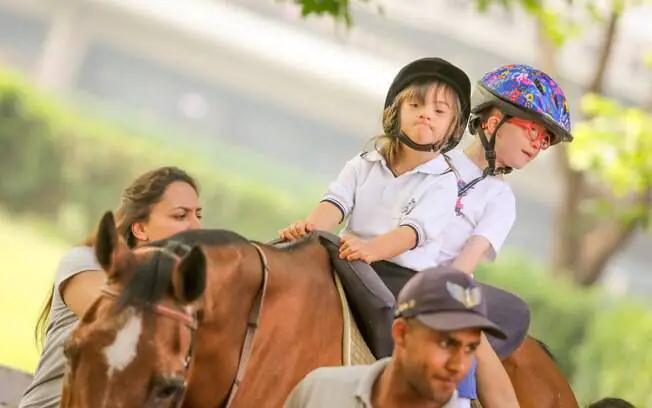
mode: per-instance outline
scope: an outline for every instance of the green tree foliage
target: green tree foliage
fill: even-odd
[[[575,360],[576,369],[573,384],[579,399],[588,402],[604,396],[617,396],[631,402],[637,407],[652,407],[652,394],[649,390],[649,386],[652,382],[652,355],[649,351],[649,341],[652,337],[652,315],[649,308],[640,304],[620,301],[616,304],[606,301],[601,312],[594,315],[589,324],[586,333],[588,340],[579,347]]]

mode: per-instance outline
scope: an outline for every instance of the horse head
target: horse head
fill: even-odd
[[[95,254],[106,275],[106,282],[99,296],[79,321],[64,347],[67,364],[61,407],[69,408],[120,406],[124,408],[135,407],[167,407],[180,405],[185,391],[189,366],[194,350],[196,324],[195,313],[206,286],[206,257],[199,246],[171,245],[164,247],[143,247],[131,250],[117,233],[112,213],[107,212],[101,220],[96,237]]]

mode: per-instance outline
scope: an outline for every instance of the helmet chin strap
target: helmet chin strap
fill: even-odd
[[[513,169],[510,167],[504,167],[496,168],[496,157],[495,146],[497,133],[501,126],[509,120],[512,116],[505,115],[498,124],[488,140],[481,126],[478,126],[479,137],[485,152],[485,158],[489,166],[484,170],[484,174],[488,176],[503,175],[511,173]]]
[[[431,152],[440,150],[444,146],[445,140],[441,141],[431,144],[420,144],[415,142],[406,135],[403,131],[398,131],[398,140],[405,145],[414,150],[425,152]]]

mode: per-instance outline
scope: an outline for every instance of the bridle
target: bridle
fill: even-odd
[[[262,277],[261,285],[254,298],[252,308],[248,317],[247,326],[245,337],[240,353],[236,375],[230,389],[225,402],[221,407],[229,408],[244,377],[253,346],[255,334],[258,327],[264,298],[267,290],[269,270],[267,258],[258,243],[250,242],[257,252],[261,261]],[[184,360],[183,371],[183,383],[175,397],[173,406],[178,408],[182,405],[187,387],[189,368],[194,355],[196,342],[196,333],[198,326],[198,321],[196,313],[190,313],[184,310],[180,310],[157,303],[149,306],[152,311],[158,315],[180,321],[190,330],[191,340]],[[156,249],[172,256],[183,256],[191,250],[190,246],[176,241],[172,241],[164,247],[156,247]],[[103,296],[113,299],[119,298],[119,293],[104,286],[100,291]]]
[[[226,402],[221,406],[224,408],[229,408],[244,377],[253,346],[255,334],[259,324],[263,303],[267,289],[269,273],[269,268],[267,259],[261,247],[257,243],[249,242],[257,251],[261,263],[262,275],[261,285],[255,296],[250,313],[248,317],[247,326],[245,337],[241,350],[235,377],[227,397]]]

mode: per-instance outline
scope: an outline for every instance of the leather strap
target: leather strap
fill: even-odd
[[[262,285],[255,298],[252,307],[248,320],[244,343],[242,347],[237,370],[236,375],[228,396],[225,408],[229,408],[233,401],[244,376],[249,358],[250,358],[253,347],[255,334],[258,327],[264,299],[267,288],[269,271],[267,259],[262,249],[255,243],[251,243],[257,251],[262,264]]]

